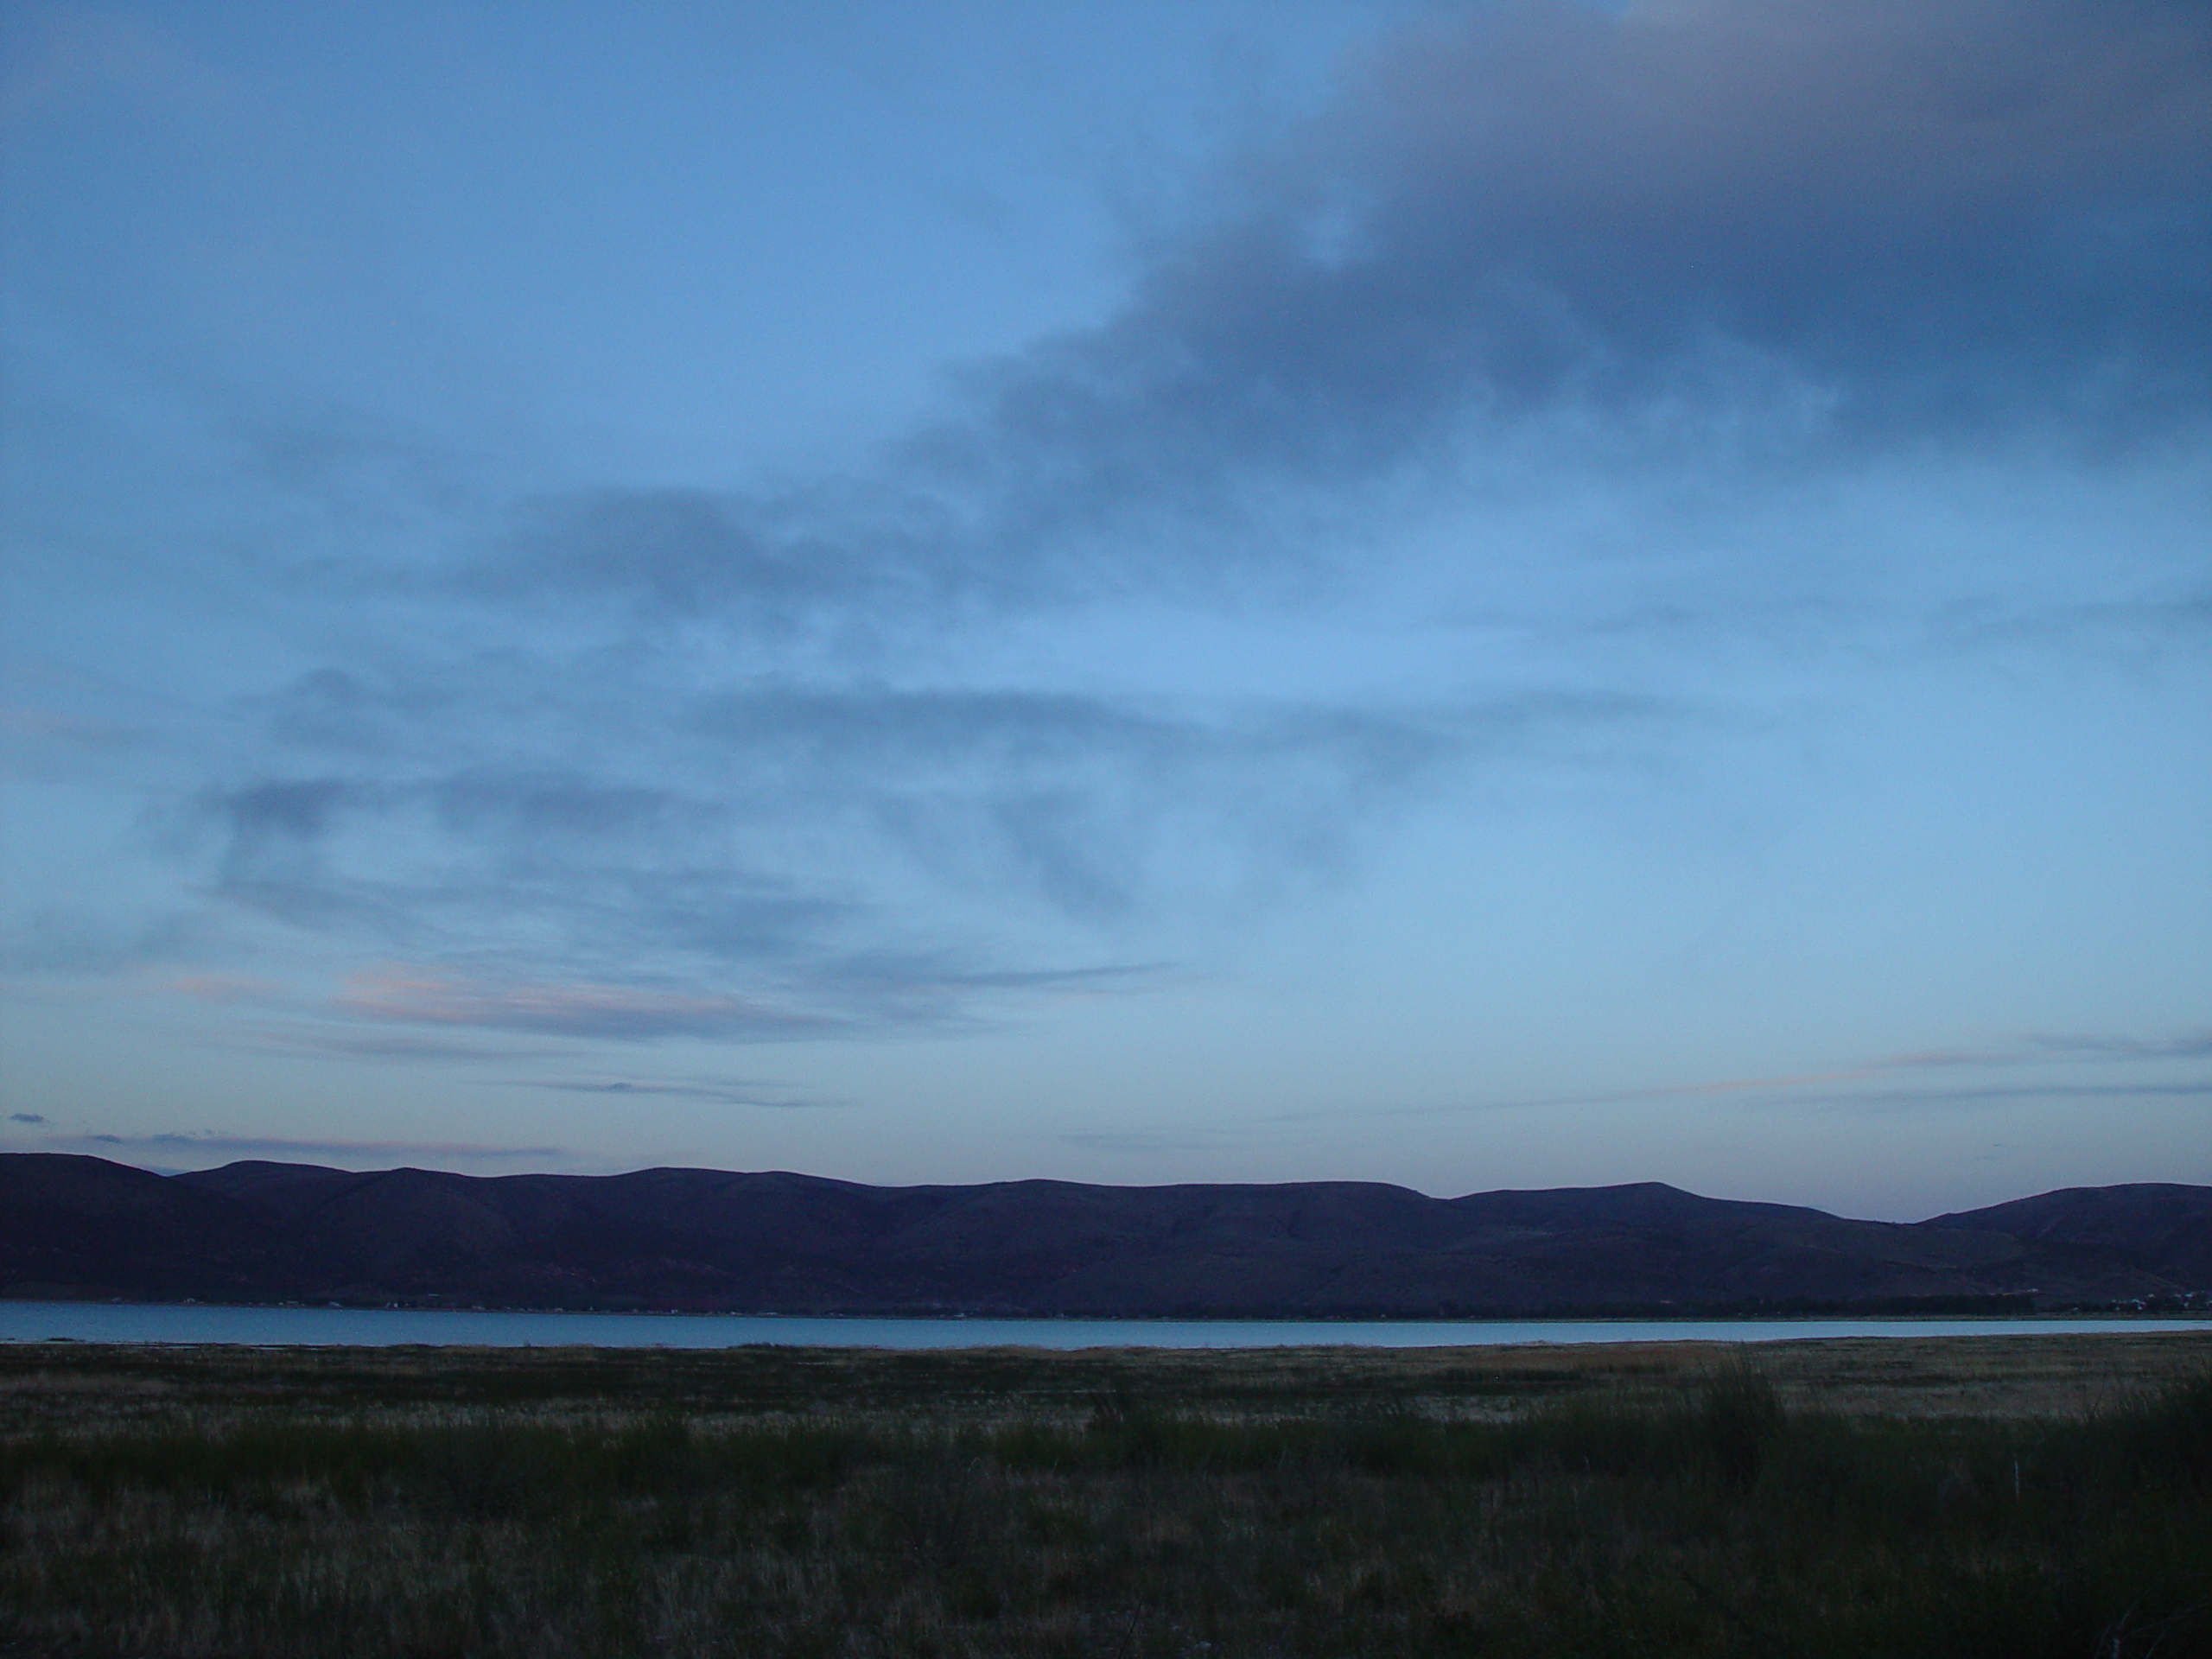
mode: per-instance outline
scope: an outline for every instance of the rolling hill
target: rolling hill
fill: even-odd
[[[658,1168],[613,1176],[524,1175],[482,1178],[407,1168],[367,1173],[256,1160],[166,1177],[92,1157],[0,1154],[0,1295],[804,1312],[1347,1316],[2038,1306],[2176,1300],[2212,1290],[2212,1188],[2162,1185],[2073,1189],[1911,1224],[1851,1220],[1808,1208],[1704,1198],[1662,1185],[1484,1192],[1444,1200],[1387,1185],[1351,1182],[1111,1187],[1042,1180],[885,1189],[791,1173]]]

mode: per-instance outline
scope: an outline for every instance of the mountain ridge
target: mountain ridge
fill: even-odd
[[[1651,1181],[1605,1187],[1491,1191],[1440,1199],[1383,1183],[1178,1184],[1129,1188],[1047,1180],[882,1188],[791,1173],[656,1168],[607,1176],[536,1174],[480,1177],[410,1168],[364,1172],[257,1160],[166,1176],[80,1154],[0,1154],[0,1296],[679,1309],[734,1312],[1334,1317],[2086,1306],[2179,1302],[2212,1294],[2212,1188],[2161,1184],[2068,1189],[1911,1224],[1856,1220],[1802,1206],[1708,1198]]]

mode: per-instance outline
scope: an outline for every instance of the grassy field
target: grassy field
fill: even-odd
[[[0,1656],[1052,1655],[1944,1656],[1944,1659],[2182,1659],[2212,1653],[2212,1336],[2012,1337],[1403,1351],[1086,1351],[105,1349],[64,1343],[0,1347]]]

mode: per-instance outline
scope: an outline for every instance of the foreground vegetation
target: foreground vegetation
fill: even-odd
[[[48,1344],[0,1350],[0,1656],[958,1655],[1804,1655],[2177,1659],[2212,1652],[2212,1345],[2183,1336],[1781,1344],[1749,1357],[1704,1344],[1363,1353],[1033,1353],[132,1351]]]

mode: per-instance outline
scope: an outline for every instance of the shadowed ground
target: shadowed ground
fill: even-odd
[[[2212,1651],[2212,1333],[2177,1333],[1815,1340],[1740,1349],[1694,1343],[1399,1351],[370,1350],[133,1349],[53,1344],[0,1348],[0,1655],[1175,1654],[2189,1655]]]

